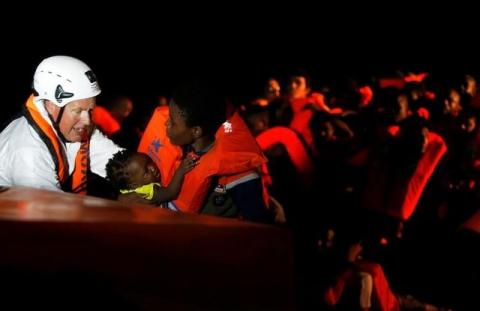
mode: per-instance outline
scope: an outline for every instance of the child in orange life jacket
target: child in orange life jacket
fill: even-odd
[[[138,194],[146,200],[159,204],[167,202],[176,198],[180,190],[184,175],[196,165],[197,161],[191,157],[187,157],[183,160],[173,176],[171,181],[167,187],[162,187],[160,183],[161,174],[158,168],[151,158],[145,154],[128,150],[124,150],[115,154],[111,160],[107,164],[106,168],[108,180],[123,194],[130,193],[134,193]]]

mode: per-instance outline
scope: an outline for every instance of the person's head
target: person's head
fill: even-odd
[[[265,96],[268,100],[272,100],[279,97],[281,94],[281,88],[280,84],[278,80],[274,78],[270,78],[267,83],[267,84],[265,88]]]
[[[463,107],[462,108],[461,98],[461,94],[458,90],[454,88],[450,88],[444,103],[444,114],[448,114],[453,116],[455,117],[459,115]]]
[[[243,117],[253,136],[256,136],[265,130],[269,127],[269,112],[266,107],[262,107],[258,105],[250,105],[243,114]]]
[[[327,143],[333,142],[337,140],[335,129],[333,122],[333,117],[329,114],[323,111],[319,111],[314,113],[312,117],[309,125],[312,132],[313,138],[316,146],[319,147]]]
[[[410,112],[410,108],[409,104],[410,104],[408,95],[402,92],[400,93],[399,93],[396,100],[397,100],[397,104],[394,109],[395,113],[395,121],[399,122],[409,117]]]
[[[473,97],[476,95],[477,91],[477,83],[475,78],[471,75],[465,75],[464,80],[464,82],[462,86],[463,91],[470,96]]]
[[[125,96],[118,96],[114,98],[107,104],[107,107],[109,111],[113,117],[115,119],[120,123],[122,123],[131,113],[133,109],[133,103],[130,98],[129,98]]]
[[[134,189],[144,185],[156,182],[160,182],[160,172],[158,168],[151,158],[145,154],[127,150],[123,150],[115,154],[112,159],[110,159],[106,166],[107,178],[117,189]]]
[[[36,69],[33,81],[34,94],[37,99],[44,101],[44,105],[59,135],[67,141],[74,142],[78,142],[86,138],[88,135],[91,123],[91,112],[95,105],[96,101],[95,97],[100,94],[101,91],[95,75],[87,64],[75,58],[67,56],[53,56],[43,60]]]
[[[400,128],[400,134],[397,141],[397,156],[401,158],[406,163],[416,163],[422,154],[425,152],[429,142],[428,139],[429,128],[425,119],[418,116],[410,116],[401,123]]]
[[[460,129],[466,133],[471,133],[475,135],[478,131],[478,116],[476,112],[472,109],[464,109],[460,115]]]
[[[291,98],[302,98],[307,97],[311,90],[311,83],[309,75],[304,71],[299,69],[295,72],[291,74],[288,87],[288,93]]]
[[[158,106],[168,106],[169,102],[167,97],[162,95],[161,95],[159,96],[158,97]]]
[[[196,81],[185,84],[176,90],[169,105],[169,118],[166,124],[167,128],[167,135],[172,144],[182,146],[188,145],[194,143],[197,139],[207,136],[213,138],[217,130],[226,120],[226,98],[208,84],[203,82]]]
[[[425,96],[426,89],[424,83],[414,81],[416,82],[409,82],[405,84],[404,89],[405,91],[413,102],[415,102],[419,100]]]
[[[385,108],[390,122],[398,123],[407,118],[411,114],[410,105],[410,98],[405,90],[399,90],[395,88],[387,88],[383,90],[380,101]]]

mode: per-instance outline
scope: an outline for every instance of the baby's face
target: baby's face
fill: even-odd
[[[160,182],[160,172],[156,164],[152,161],[150,157],[145,154],[141,153],[136,153],[131,159],[129,164],[127,165],[126,170],[130,177],[130,188],[134,188],[154,182]]]

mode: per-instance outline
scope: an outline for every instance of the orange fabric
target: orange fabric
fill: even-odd
[[[149,155],[159,168],[161,175],[161,183],[163,186],[167,186],[175,171],[177,162],[181,161],[182,155],[182,151],[180,147],[172,145],[166,134],[166,128],[165,124],[169,117],[169,106],[162,106],[157,108],[156,108],[145,130],[138,147],[138,151]]]
[[[64,184],[68,176],[68,164],[60,141],[58,137],[54,131],[51,126],[42,116],[34,104],[33,99],[33,94],[28,99],[25,105],[26,117],[29,122],[35,129],[47,146],[51,153],[55,163],[57,176],[60,183]]]
[[[119,123],[110,113],[107,109],[101,106],[97,106],[93,109],[92,116],[92,120],[107,136],[111,136],[118,131],[119,131],[121,127]]]
[[[336,108],[331,108],[329,112],[331,113],[329,114],[335,115],[339,115],[343,114],[343,109],[339,107],[334,107]]]
[[[333,115],[339,115],[343,113],[342,109],[337,107],[337,108],[330,109],[326,104],[324,95],[320,93],[311,93],[308,97],[304,98],[290,99],[291,106],[293,113],[293,118],[289,126],[291,128],[298,132],[304,139],[309,148],[316,154],[316,151],[313,140],[313,135],[310,128],[310,121],[314,114],[314,110],[310,109],[305,109],[308,104],[312,104],[316,109],[327,112]]]
[[[72,176],[72,192],[83,195],[87,195],[87,172],[89,168],[89,150],[90,140],[88,139],[82,142],[79,150],[77,153],[75,161],[75,167]]]
[[[284,127],[274,127],[269,129],[268,129],[257,136],[256,139],[262,150],[264,151],[276,144],[280,143],[285,147],[292,162],[298,172],[308,180],[311,176],[313,171],[313,163],[305,147],[295,132],[288,128]]]
[[[299,112],[309,103],[310,103],[309,98],[298,98],[296,99],[292,99],[290,100],[292,111],[295,114]]]
[[[34,103],[32,94],[26,102],[26,113],[27,119],[32,126],[37,130],[50,151],[56,165],[57,178],[62,185],[66,182],[68,175],[68,164],[65,157],[64,150],[61,145],[61,142],[49,123],[43,118]],[[90,140],[88,139],[82,142],[79,150],[77,153],[75,161],[75,167],[72,176],[72,180],[71,189],[73,193],[85,195],[87,194],[87,172],[89,168],[89,148]]]
[[[266,161],[258,145],[238,113],[235,113],[230,119],[231,129],[227,126],[222,126],[217,130],[214,146],[205,154],[200,159],[197,166],[185,176],[178,198],[173,203],[183,212],[199,212],[209,189],[213,175],[220,176],[221,182],[228,183],[257,170]],[[159,168],[162,175],[162,184],[165,185],[169,183],[175,169],[179,164],[182,157],[182,153],[180,148],[171,144],[166,135],[166,128],[165,123],[168,118],[168,109],[156,108],[153,116],[146,129],[137,151],[146,153],[151,156]]]
[[[394,137],[397,137],[400,131],[400,126],[396,125],[392,125],[388,127],[388,130],[387,128],[389,134]]]
[[[346,160],[346,163],[354,167],[364,167],[367,162],[368,158],[370,154],[370,149],[368,148],[363,148],[351,156]]]
[[[270,104],[269,103],[268,99],[263,98],[259,98],[254,101],[255,106],[256,105],[257,105],[261,107],[266,107]]]
[[[404,77],[404,81],[407,82],[421,82],[430,74],[423,72],[418,74],[410,73],[406,76]]]
[[[436,95],[435,93],[431,91],[427,91],[425,94],[425,98],[429,100],[434,100],[436,99]]]
[[[403,220],[408,220],[413,213],[427,183],[439,162],[448,149],[442,137],[432,132],[429,132],[428,137],[428,143],[427,148],[422,157],[417,165],[415,172],[409,182],[406,196],[399,214],[394,216],[398,216]]]
[[[268,210],[270,207],[270,195],[268,191],[268,186],[269,188],[272,184],[272,179],[268,169],[267,163],[266,162],[261,165],[260,172],[262,182],[263,192],[263,198],[265,205]]]
[[[348,269],[343,271],[336,280],[335,283],[328,287],[324,295],[324,299],[327,304],[331,306],[335,306],[339,302],[341,298],[346,285],[352,283],[354,279],[354,274],[352,269]]]
[[[314,112],[310,109],[306,109],[298,112],[295,114],[289,126],[291,128],[299,133],[303,138],[308,146],[311,150],[315,151],[314,141],[313,138],[313,134],[310,127],[310,122],[313,116]]]
[[[439,162],[447,150],[444,140],[437,134],[430,132],[427,137],[428,141],[427,148],[418,161],[412,176],[399,177],[392,180],[388,173],[390,166],[395,165],[395,163],[379,164],[379,166],[373,169],[373,174],[369,177],[364,195],[364,203],[366,207],[388,215],[399,220],[405,221],[409,219],[413,213],[423,192],[425,187],[436,168]]]
[[[399,89],[403,89],[405,83],[404,79],[400,78],[385,78],[379,80],[379,84],[380,88],[394,87]]]
[[[267,163],[263,163],[261,167],[261,171],[262,179],[264,183],[265,186],[271,186],[272,184],[272,179],[268,169]]]
[[[373,297],[374,303],[378,308],[378,310],[387,311],[399,311],[400,307],[397,299],[391,290],[387,279],[380,265],[376,263],[364,261],[356,261],[352,267],[348,268],[341,273],[334,284],[329,287],[324,294],[324,299],[326,303],[334,307],[340,300],[346,285],[353,283],[355,272],[366,272],[372,276],[373,284]]]
[[[430,118],[430,114],[429,110],[423,107],[420,107],[417,112],[418,115],[426,120],[429,120]]]
[[[360,87],[357,90],[361,97],[360,102],[360,106],[363,107],[367,106],[371,103],[374,94],[372,89],[367,85]]]
[[[479,234],[480,234],[480,210],[478,210],[475,214],[464,223],[461,226],[461,228],[475,232]]]
[[[291,107],[294,114],[303,110],[304,107],[308,104],[312,104],[319,109],[324,111],[328,111],[330,110],[325,101],[325,98],[323,94],[314,92],[307,97],[303,98],[290,99],[291,105]]]
[[[360,271],[369,273],[372,277],[373,281],[373,293],[374,301],[378,304],[379,310],[390,311],[399,311],[400,307],[397,299],[391,290],[387,279],[385,275],[383,270],[380,265],[375,263],[364,261],[355,262]]]

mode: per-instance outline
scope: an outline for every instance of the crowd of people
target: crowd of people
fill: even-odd
[[[200,79],[178,85],[170,98],[160,95],[154,109],[144,109],[125,95],[113,96],[106,102],[96,103],[101,90],[94,72],[86,63],[69,56],[53,56],[43,60],[34,72],[32,92],[17,118],[5,125],[0,134],[0,187],[23,186],[103,197],[129,204],[141,203],[178,212],[206,214],[284,227],[292,233],[295,251],[296,285],[299,309],[307,309],[314,305],[319,309],[360,310],[442,309],[424,301],[460,308],[470,299],[460,291],[449,290],[448,282],[463,282],[464,287],[477,286],[478,266],[471,267],[473,274],[454,278],[455,267],[437,259],[439,248],[446,246],[463,223],[477,211],[479,206],[480,138],[478,121],[480,101],[475,78],[471,74],[438,76],[428,73],[408,73],[391,78],[373,77],[364,80],[348,78],[327,83],[314,90],[311,78],[304,69],[293,70],[287,77],[267,77],[262,92],[240,103],[233,103],[217,83]],[[429,291],[421,291],[418,284],[433,286],[432,277],[424,271],[442,275],[443,282]],[[421,296],[420,301],[410,296],[411,292]]]

